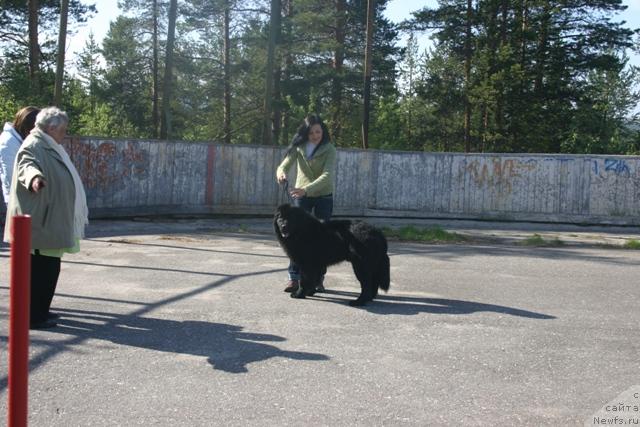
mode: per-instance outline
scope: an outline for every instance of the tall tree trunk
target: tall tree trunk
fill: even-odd
[[[341,131],[342,110],[343,78],[344,49],[345,37],[346,9],[346,0],[335,0],[336,11],[335,32],[334,31],[336,46],[334,53],[333,63],[332,106],[333,104],[332,125],[332,136],[335,142],[339,139]]]
[[[501,99],[501,82],[492,83],[495,74],[498,68],[497,64],[498,60],[498,49],[500,42],[500,38],[498,29],[499,11],[499,0],[491,0],[488,6],[488,41],[487,45],[489,57],[488,62],[488,71],[486,77],[486,81],[495,89],[495,96],[496,104]],[[489,105],[490,101],[485,99],[483,103],[483,121],[482,138],[480,152],[484,152],[487,148],[487,141],[490,134],[493,138],[494,144],[492,148],[495,152],[498,139],[496,137],[497,133],[495,128],[491,128],[492,123]]]
[[[152,45],[153,43],[152,52],[152,116],[153,136],[158,139],[160,126],[159,111],[159,35],[158,33],[159,19],[158,0],[153,0],[152,7],[153,8],[152,12],[153,16],[152,21]]]
[[[271,125],[272,132],[271,141],[276,145],[280,137],[282,109],[281,106],[282,102],[281,83],[281,79],[282,71],[280,61],[276,61],[279,63],[275,67],[273,76],[274,82],[273,105],[273,109]]]
[[[407,127],[406,125],[407,138],[411,147],[417,149],[417,144],[414,144],[413,137],[413,116],[414,90],[414,78],[417,50],[417,42],[414,33],[410,32],[407,44],[405,61],[407,62],[408,86],[406,96],[408,100],[407,117]]]
[[[39,55],[38,30],[38,18],[39,4],[38,0],[27,0],[28,4],[28,25],[29,47],[29,76],[32,93],[36,94],[39,93],[39,64],[40,60]]]
[[[471,86],[471,58],[472,54],[471,47],[471,41],[472,34],[471,30],[472,20],[472,0],[467,0],[466,22],[465,41],[465,62],[464,66],[465,74],[465,89],[464,102],[465,106],[464,121],[464,138],[465,152],[469,153],[471,150],[471,139],[470,135],[471,117],[471,105],[469,97]]]
[[[281,0],[271,0],[270,20],[270,24],[267,54],[267,59],[265,77],[265,93],[263,109],[262,143],[266,145],[271,144],[272,140],[271,125],[273,106],[273,92],[274,82],[273,78],[276,50],[276,46],[279,38],[281,10]]]
[[[518,99],[521,100],[525,99],[525,89],[528,76],[527,67],[527,45],[528,21],[528,5],[527,0],[522,0],[522,5],[520,13],[521,26],[520,37],[520,69],[521,75],[519,85],[519,94]],[[511,127],[511,131],[512,147],[519,147],[521,130],[527,124],[523,123],[517,123],[517,125]],[[516,114],[521,117],[523,111],[528,107],[518,102],[518,110]]]
[[[293,64],[293,59],[291,53],[291,20],[293,16],[293,9],[292,0],[283,0],[283,11],[286,18],[284,26],[286,45],[284,45],[283,58],[283,63],[282,88],[281,92],[286,95],[290,78],[291,68]],[[281,140],[283,145],[287,145],[289,142],[289,132],[290,110],[288,106],[283,111],[281,119]]]
[[[375,0],[368,0],[367,11],[366,37],[365,58],[364,85],[364,104],[363,113],[362,136],[363,148],[366,149],[369,147],[369,128],[370,106],[371,77],[372,59],[373,30],[375,5]]]
[[[484,102],[482,106],[482,130],[483,128],[482,135],[480,141],[480,146],[478,152],[482,153],[485,151],[486,147],[488,131],[489,121],[489,110],[486,102]]]
[[[543,12],[540,24],[540,29],[538,32],[538,45],[536,51],[536,68],[534,84],[534,92],[538,98],[542,93],[544,72],[545,68],[545,60],[547,52],[548,36],[550,20],[551,19],[549,2],[545,2],[543,6]]]
[[[273,78],[274,86],[273,95],[271,129],[271,141],[273,144],[277,144],[280,137],[282,109],[282,93],[281,89],[282,65],[280,50],[275,51]],[[279,45],[281,37],[281,17],[280,19],[277,42]],[[282,9],[278,12],[280,17],[282,16]],[[282,8],[282,4],[279,6]]]
[[[522,0],[521,21],[521,29],[520,52],[520,63],[521,71],[523,76],[520,83],[520,93],[523,94],[524,90],[526,75],[525,71],[527,66],[526,61],[527,40],[528,24],[528,7],[527,0]]]
[[[163,90],[162,109],[162,115],[160,135],[160,139],[168,139],[171,135],[171,107],[173,84],[173,69],[174,55],[175,33],[177,14],[177,0],[170,0],[167,39],[165,63],[165,70]]]
[[[68,16],[69,0],[61,0],[60,21],[59,29],[58,46],[57,62],[54,91],[54,99],[53,103],[56,107],[61,105],[62,93],[64,74],[65,50],[66,44],[67,24]]]
[[[500,19],[500,42],[499,44],[501,51],[508,45],[507,34],[509,22],[508,18],[509,8],[509,0],[501,0],[500,9],[501,16]],[[505,143],[504,120],[503,114],[504,108],[505,94],[505,90],[504,86],[502,86],[497,98],[496,107],[496,124],[497,132],[501,135],[500,139],[501,143]]]
[[[223,81],[223,105],[223,125],[224,141],[227,145],[231,143],[231,85],[230,81],[231,77],[230,66],[230,7],[229,0],[224,0],[224,6],[223,29],[223,70],[224,74]]]

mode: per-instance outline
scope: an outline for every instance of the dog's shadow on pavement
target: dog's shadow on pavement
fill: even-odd
[[[96,312],[60,309],[56,310],[61,316],[57,321],[58,327],[50,331],[77,336],[84,339],[98,339],[112,342],[116,344],[143,348],[165,352],[194,355],[207,357],[209,362],[215,369],[233,373],[248,373],[247,364],[277,357],[298,360],[320,361],[329,360],[328,356],[322,354],[283,350],[269,343],[284,342],[285,338],[276,335],[245,332],[241,326],[192,320],[178,321],[167,319],[143,317],[132,315],[119,315]]]
[[[470,301],[434,298],[399,296],[381,294],[373,301],[361,308],[372,313],[384,315],[416,315],[421,313],[440,314],[459,315],[480,312],[490,312],[534,319],[555,319],[555,316],[525,310],[516,308]],[[358,297],[359,293],[333,290],[326,290],[325,292],[315,294],[314,298],[337,303],[345,303]]]

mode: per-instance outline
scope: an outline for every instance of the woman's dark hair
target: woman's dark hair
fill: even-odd
[[[285,153],[285,157],[289,155],[293,149],[308,141],[308,137],[310,129],[313,125],[318,124],[320,125],[323,133],[322,141],[319,143],[322,144],[330,140],[329,132],[327,127],[319,115],[314,113],[315,114],[310,114],[305,118],[304,123],[299,126],[296,133],[293,138]]]
[[[17,133],[24,139],[30,132],[35,126],[36,115],[41,111],[36,107],[28,106],[23,108],[17,112],[13,124],[13,126]]]
[[[292,143],[293,146],[297,146],[303,143],[308,141],[309,132],[312,126],[318,124],[320,125],[323,133],[323,135],[321,143],[329,142],[330,138],[329,131],[326,125],[318,114],[313,113],[308,115],[305,119],[303,124],[299,127]]]

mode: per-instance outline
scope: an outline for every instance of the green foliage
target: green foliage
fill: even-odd
[[[433,227],[421,228],[413,226],[405,226],[398,229],[387,228],[383,228],[384,234],[389,238],[393,238],[405,241],[417,241],[427,243],[457,243],[466,242],[469,240],[467,237],[454,232],[449,232],[438,226]]]
[[[65,98],[68,102],[63,107],[70,116],[69,133],[75,135],[121,138],[147,137],[147,135],[143,135],[127,118],[126,112],[113,107],[108,103],[87,95],[82,81],[75,79],[70,79],[65,89]]]
[[[53,95],[54,73],[60,12],[60,0],[39,0],[38,5],[38,35],[40,60],[39,67],[40,72],[36,73],[38,85],[32,81],[29,71],[28,2],[19,0],[1,0],[0,5],[0,86],[7,93],[18,108],[27,105],[47,105],[52,102]],[[78,24],[85,22],[88,16],[95,12],[95,6],[85,4],[78,0],[69,0],[68,28],[70,32],[74,31]]]
[[[631,249],[636,250],[640,249],[640,241],[633,239],[629,240],[622,246],[626,249]]]
[[[415,37],[410,33],[407,49],[397,48],[399,30],[382,15],[388,0],[376,1],[372,87],[370,147],[383,150],[464,151],[467,131],[472,152],[538,152],[640,154],[640,121],[636,110],[640,100],[640,69],[626,65],[624,50],[632,45],[632,33],[611,19],[621,7],[620,0],[600,0],[596,2],[536,1],[472,1],[470,11],[466,0],[439,0],[437,8],[420,10],[403,29],[430,30],[436,45],[428,52],[419,52]],[[219,140],[223,138],[225,80],[222,25],[224,5],[230,6],[230,37],[231,143],[261,143],[270,0],[185,0],[180,2],[172,86],[172,139]],[[274,95],[273,134],[279,144],[287,144],[307,112],[318,112],[324,117],[339,147],[360,147],[363,106],[362,86],[367,2],[363,0],[282,0],[282,24],[276,54]],[[81,54],[67,60],[75,64],[75,73],[65,79],[63,106],[72,115],[71,132],[84,135],[153,138],[158,132],[158,120],[153,107],[162,101],[168,1],[118,0],[123,13],[113,22],[104,40],[89,39]],[[8,121],[23,104],[48,105],[52,100],[59,0],[40,0],[40,31],[41,71],[37,88],[30,79],[26,38],[27,10],[25,1],[0,0],[0,114]],[[94,11],[87,1],[71,0],[71,29]],[[337,35],[339,23],[344,23],[342,39]],[[154,49],[157,53],[157,68],[154,74]]]
[[[378,103],[375,109],[376,113],[376,118],[373,122],[370,143],[371,148],[387,150],[402,150],[406,145],[406,141],[403,137],[403,121],[401,107],[395,98],[381,98]]]
[[[640,89],[634,91],[629,88],[640,88],[640,74],[637,67],[633,67],[628,70],[616,71],[595,71],[589,74],[581,89],[581,95],[577,103],[569,137],[562,143],[562,151],[570,153],[603,153],[636,154],[639,150],[639,136],[637,130],[635,134],[630,128],[628,122],[633,109],[640,101]]]
[[[580,3],[549,0],[539,2],[472,2],[472,8],[467,10],[467,0],[442,0],[436,9],[425,9],[416,14],[411,24],[416,29],[435,28],[436,50],[427,60],[427,72],[418,84],[417,96],[426,100],[433,106],[441,127],[449,125],[459,137],[440,136],[435,129],[428,140],[442,141],[435,146],[458,150],[466,126],[471,135],[471,151],[516,152],[560,152],[627,153],[635,150],[634,134],[628,132],[624,119],[639,100],[633,93],[639,70],[631,68],[626,76],[623,71],[626,60],[622,52],[632,44],[632,31],[608,19],[622,7],[619,0]],[[470,120],[465,126],[465,103],[469,104]]]
[[[557,238],[550,240],[545,239],[540,235],[536,233],[532,236],[531,236],[520,242],[521,245],[526,246],[534,246],[555,247],[564,245],[564,242]]]
[[[102,51],[106,64],[104,74],[104,80],[105,90],[98,96],[110,105],[110,110],[124,116],[117,120],[121,123],[131,123],[135,129],[135,136],[149,137],[153,136],[150,112],[150,81],[149,64],[144,54],[145,46],[137,36],[138,29],[137,20],[120,16],[112,25],[103,43]]]
[[[47,66],[41,69],[39,76],[40,84],[39,88],[33,87],[29,75],[28,52],[25,46],[20,46],[12,50],[6,52],[6,56],[4,61],[0,61],[0,87],[4,88],[17,105],[48,105],[51,101],[53,94],[54,74],[52,66]],[[54,55],[49,51],[43,51],[42,53],[45,66],[50,64],[48,59]]]
[[[10,46],[21,43],[16,41],[21,40],[25,40],[27,36],[26,31],[28,19],[28,2],[23,0],[0,0],[0,45],[6,43]],[[60,0],[39,0],[39,16],[40,38],[55,37],[57,33],[60,11]],[[69,28],[73,29],[77,24],[86,22],[88,16],[96,12],[95,5],[85,5],[81,0],[69,0]]]
[[[122,111],[114,111],[108,104],[98,104],[93,112],[84,112],[78,115],[77,120],[78,124],[77,129],[77,134],[86,135],[98,135],[108,137],[122,138],[139,137],[144,136],[138,134],[139,130],[134,125],[127,121],[126,116]]]
[[[0,86],[0,123],[12,122],[17,111],[22,107],[15,100],[12,93],[11,93],[4,87]]]

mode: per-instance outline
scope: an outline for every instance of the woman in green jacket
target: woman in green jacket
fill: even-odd
[[[330,219],[333,209],[333,194],[336,157],[336,148],[330,141],[328,129],[318,114],[312,114],[307,116],[304,123],[299,127],[285,158],[277,169],[276,175],[278,183],[283,184],[287,179],[287,173],[293,165],[297,166],[295,187],[289,190],[294,206],[300,207],[311,213],[320,220],[326,221]],[[291,261],[288,269],[289,279],[284,292],[295,292],[299,286],[300,276],[299,267]],[[321,283],[316,290],[323,292],[324,288]]]
[[[17,154],[11,185],[6,224],[10,224],[10,218],[15,215],[31,215],[31,282],[30,325],[32,329],[43,329],[57,326],[53,319],[58,316],[49,312],[59,276],[62,255],[66,252],[73,253],[79,251],[79,241],[84,235],[84,229],[88,221],[88,211],[84,189],[78,173],[65,150],[60,144],[65,137],[68,124],[68,115],[55,107],[49,107],[40,111],[36,117],[34,128],[21,146]],[[9,228],[5,227],[5,241],[10,241],[12,237]]]

